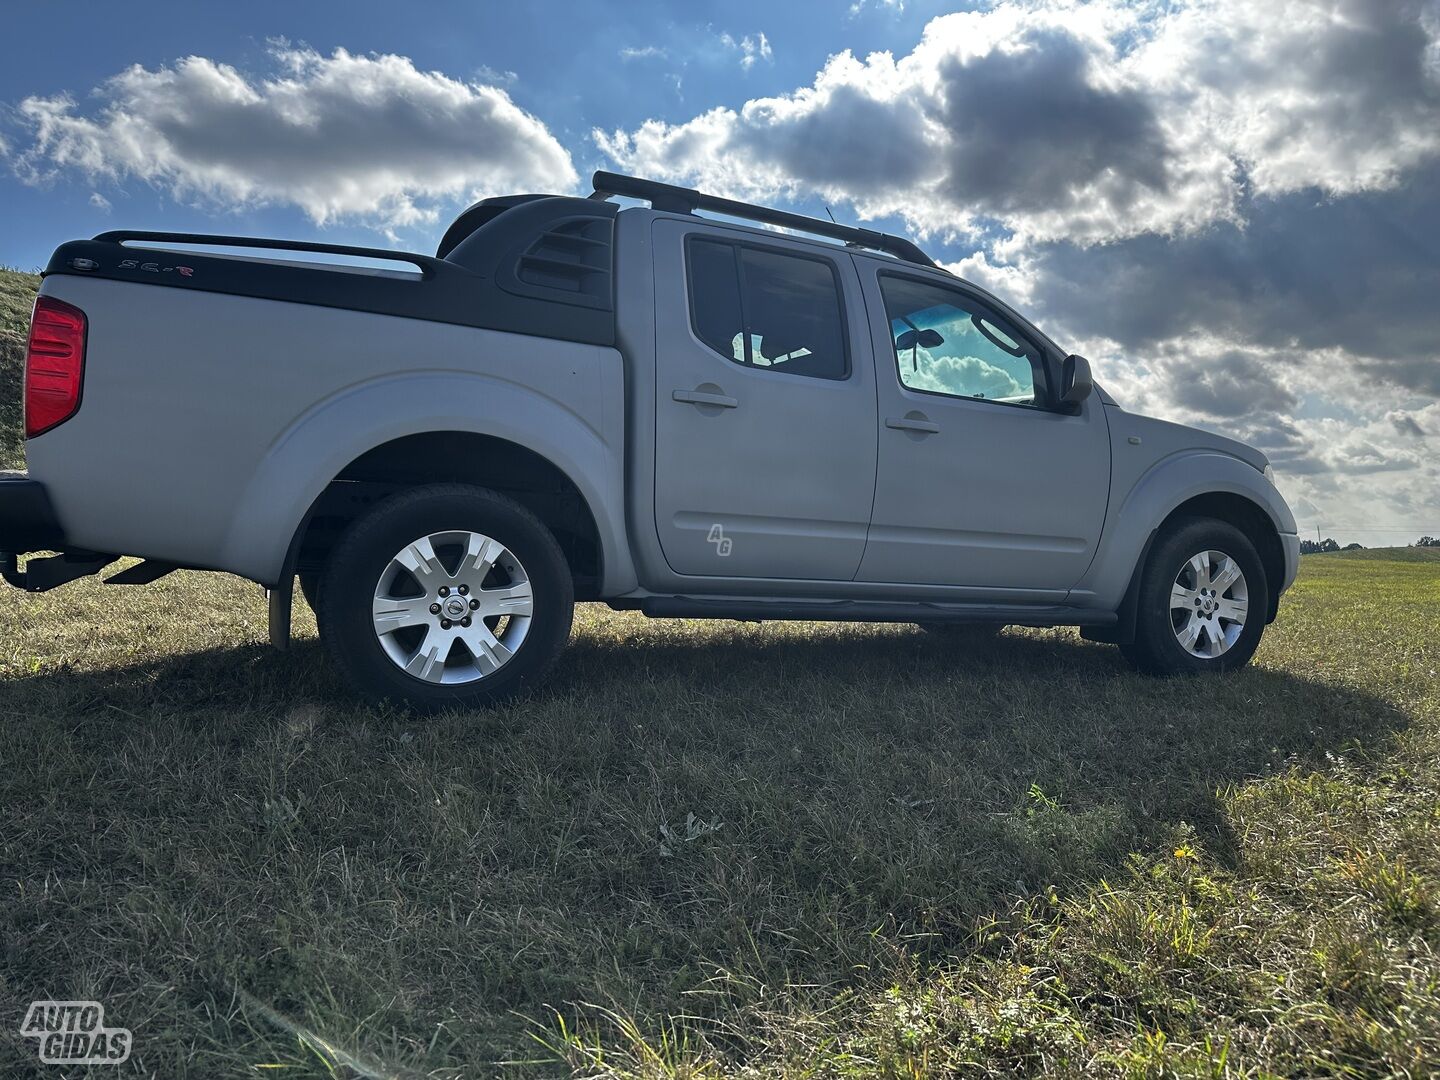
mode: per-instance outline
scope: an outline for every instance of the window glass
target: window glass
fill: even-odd
[[[833,268],[825,261],[717,241],[697,240],[689,244],[688,261],[692,324],[697,337],[720,355],[741,364],[818,378],[843,379],[849,376],[838,284]]]
[[[1044,374],[1039,351],[1009,326],[958,292],[936,285],[882,275],[881,282],[899,377],[908,389],[1031,407],[1043,398]]]
[[[741,363],[745,362],[742,314],[736,253],[734,245],[697,241],[689,246],[689,283],[693,329],[698,338],[721,355]]]

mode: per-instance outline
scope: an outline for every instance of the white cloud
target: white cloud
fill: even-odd
[[[1340,0],[1336,3],[1193,0],[1189,3],[1037,0],[942,16],[927,25],[921,41],[907,56],[835,54],[807,87],[673,123],[649,120],[631,129],[594,133],[598,146],[623,168],[749,198],[780,199],[804,191],[851,203],[863,219],[898,214],[919,232],[946,237],[991,236],[997,224],[1015,248],[1045,238],[1095,243],[1147,233],[1176,234],[1238,219],[1237,204],[1246,193],[1281,193],[1312,185],[1337,194],[1383,187],[1440,149],[1440,94],[1428,0]]]
[[[105,196],[98,192],[92,192],[89,199],[89,202],[91,206],[102,211],[108,212],[111,208],[111,204]]]
[[[154,71],[135,65],[104,83],[93,95],[98,106],[83,109],[70,96],[28,97],[17,108],[33,142],[17,158],[17,172],[34,184],[71,170],[92,179],[140,179],[181,199],[228,207],[274,204],[296,204],[318,225],[350,218],[390,229],[436,221],[440,206],[469,196],[530,190],[571,190],[579,182],[569,155],[541,122],[516,106],[503,89],[418,70],[408,58],[391,55],[356,56],[339,49],[330,56],[276,42],[272,51],[276,71],[259,79],[205,57],[193,56]]]
[[[760,32],[754,35],[747,35],[737,38],[726,32],[721,34],[720,41],[725,48],[739,52],[741,69],[749,70],[758,60],[771,61],[773,56],[772,48],[764,32]]]
[[[624,61],[630,61],[642,59],[663,58],[667,57],[667,52],[664,48],[654,45],[649,45],[641,47],[624,47],[619,52],[620,58]]]
[[[1357,541],[1373,546],[1408,542],[1440,525],[1440,401],[1375,383],[1342,348],[1315,351],[1260,347],[1201,334],[1158,342],[1141,359],[1106,340],[1076,341],[1071,346],[1091,358],[1100,381],[1128,410],[1213,430],[1263,449],[1275,467],[1280,485],[1306,534],[1318,526],[1342,542]]]
[[[1156,35],[1133,57],[1134,76],[1143,84],[1161,88],[1186,107],[1207,115],[1206,129],[1241,163],[1256,193],[1286,193],[1314,186],[1336,195],[1390,186],[1402,172],[1440,153],[1440,74],[1433,61],[1440,34],[1440,10],[1432,0],[1334,0],[1322,4],[1309,0],[1219,0],[1185,6],[1158,22]]]

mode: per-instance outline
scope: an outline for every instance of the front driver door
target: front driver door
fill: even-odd
[[[862,559],[874,490],[876,391],[858,275],[848,253],[783,241],[758,241],[706,224],[663,219],[655,223],[656,336],[655,519],[662,549],[670,568],[682,575],[850,581]]]
[[[1075,414],[1053,406],[1056,360],[979,293],[928,275],[889,271],[866,259],[865,292],[872,311],[885,313],[873,325],[879,400],[879,457],[877,491],[869,541],[857,580],[963,586],[1004,599],[1058,600],[1084,575],[1098,544],[1108,499],[1110,460],[1108,427],[1102,404],[1093,394]]]

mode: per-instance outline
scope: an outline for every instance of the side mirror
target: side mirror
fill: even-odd
[[[1069,354],[1063,361],[1062,369],[1060,401],[1065,404],[1077,406],[1090,396],[1094,387],[1090,366],[1087,359],[1076,354]]]

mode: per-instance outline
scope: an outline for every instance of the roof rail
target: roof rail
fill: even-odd
[[[620,196],[648,201],[655,210],[685,214],[703,210],[841,240],[851,246],[884,252],[904,261],[938,269],[937,264],[922,250],[910,240],[872,230],[849,226],[735,200],[709,195],[693,189],[605,171],[596,171],[593,176],[594,193],[589,197],[599,200]]]

